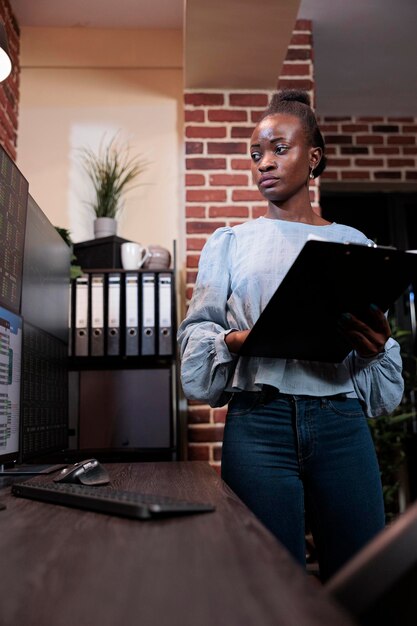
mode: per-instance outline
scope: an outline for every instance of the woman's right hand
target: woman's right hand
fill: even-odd
[[[242,330],[244,331],[233,330],[225,336],[225,342],[228,348],[231,353],[238,353],[242,345],[246,339],[250,331],[251,330]]]

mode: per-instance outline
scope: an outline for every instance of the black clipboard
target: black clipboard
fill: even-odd
[[[311,240],[306,243],[252,329],[239,351],[239,355],[306,360],[335,363],[340,362],[348,355],[352,348],[336,328],[342,314],[348,311],[366,321],[370,305],[374,304],[386,312],[417,277],[417,254],[400,251],[388,248]]]

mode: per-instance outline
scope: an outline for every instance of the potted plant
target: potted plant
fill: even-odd
[[[136,186],[135,182],[138,177],[147,167],[147,163],[138,156],[131,156],[129,144],[120,142],[117,134],[106,144],[102,141],[97,153],[89,148],[81,148],[81,162],[93,185],[94,191],[94,200],[88,203],[91,207],[96,217],[94,224],[94,233],[96,238],[115,235],[117,231],[117,218],[123,206],[123,200],[126,193]]]

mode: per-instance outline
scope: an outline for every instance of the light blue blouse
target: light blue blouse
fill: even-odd
[[[391,338],[387,341],[384,352],[372,359],[362,358],[353,351],[339,364],[268,358],[238,356],[229,352],[224,337],[232,329],[251,329],[309,237],[336,242],[351,242],[365,245],[372,242],[356,229],[334,223],[323,227],[262,217],[237,226],[220,228],[208,240],[201,254],[197,279],[191,304],[186,318],[179,327],[178,338],[181,354],[181,380],[185,395],[189,398],[220,407],[229,400],[232,393],[243,390],[258,391],[265,384],[273,386],[285,393],[300,395],[325,396],[343,393],[361,400],[369,417],[391,412],[400,403],[403,392],[402,368],[399,345]]]

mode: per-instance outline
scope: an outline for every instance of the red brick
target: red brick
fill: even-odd
[[[197,276],[197,272],[195,271],[187,271],[186,274],[186,280],[187,284],[194,284],[196,280]],[[190,404],[190,401],[189,402]]]
[[[294,30],[299,31],[311,31],[312,29],[312,20],[306,19],[297,19],[295,25]]]
[[[407,171],[406,174],[406,180],[417,180],[417,171]]]
[[[251,114],[251,121],[255,124],[257,124],[261,117],[263,113],[263,111],[252,111]]]
[[[248,174],[211,174],[209,178],[209,184],[212,186],[248,186]]]
[[[404,123],[413,122],[415,118],[411,117],[388,117],[387,120],[389,122],[399,122]]]
[[[350,171],[343,171],[341,172],[341,176],[342,180],[347,179],[355,179],[368,180],[370,177],[370,173],[366,171],[360,170],[354,170]]]
[[[231,221],[229,222],[229,226],[232,227],[240,225],[244,223],[245,223],[246,220],[237,220],[235,221]]]
[[[226,127],[196,126],[188,126],[185,133],[187,138],[222,138],[226,137]]]
[[[205,114],[204,110],[198,109],[200,110],[185,110],[185,122],[204,122],[205,120]]]
[[[324,116],[322,119],[323,121],[328,122],[350,122],[351,120],[351,118],[346,116]]]
[[[368,154],[370,149],[366,146],[340,146],[340,151],[342,155],[347,154],[353,155],[354,154]],[[328,147],[327,152],[329,152],[329,148]]]
[[[373,149],[373,153],[376,155],[386,155],[399,154],[401,150],[397,147],[383,147],[375,146]]]
[[[313,89],[314,84],[312,80],[308,79],[300,78],[284,79],[278,79],[278,89],[294,89],[309,90]]]
[[[311,46],[312,44],[312,38],[311,34],[300,34],[296,33],[292,35],[289,46]]]
[[[241,110],[214,109],[208,111],[208,121],[225,122],[247,122],[247,111]]]
[[[359,158],[355,159],[355,166],[366,167],[380,167],[384,165],[384,160],[382,159],[373,159]]]
[[[398,159],[390,158],[392,159],[388,159],[388,167],[406,167],[410,166],[413,167],[415,164],[415,159]]]
[[[338,152],[337,151],[336,147],[332,146],[326,146],[326,154],[329,155],[334,155]]]
[[[404,147],[402,150],[403,154],[406,155],[413,155],[417,154],[417,148],[415,147]],[[398,147],[397,150],[399,150]]]
[[[232,127],[231,132],[231,138],[250,138],[252,135],[254,131],[254,127],[252,126],[248,127],[241,126],[237,127]]]
[[[231,169],[234,170],[250,170],[251,166],[251,159],[247,158],[249,159],[232,159],[231,162]]]
[[[210,408],[198,407],[189,407],[188,412],[188,423],[210,423]]]
[[[326,170],[321,174],[320,179],[323,180],[337,180],[338,178],[338,173],[334,171],[328,171]]]
[[[227,411],[227,407],[223,407],[219,408],[215,408],[213,411],[213,418],[215,423],[225,423]]]
[[[375,179],[385,179],[394,180],[392,179],[400,180],[401,178],[401,172],[394,171],[390,170],[392,171],[383,171],[375,172],[374,175]]]
[[[344,135],[338,134],[336,135],[326,135],[325,138],[325,143],[328,144],[338,144],[336,145],[345,144],[351,144],[352,142],[352,136],[350,135]]]
[[[337,158],[333,157],[329,157],[327,167],[338,167],[336,168],[345,167],[349,167],[351,163],[351,159]]]
[[[216,461],[221,461],[222,455],[222,446],[213,446],[212,448],[213,456],[213,460]]]
[[[249,218],[249,210],[247,206],[217,206],[209,207],[209,218],[224,217],[236,217]]]
[[[225,190],[211,190],[207,189],[197,190],[188,189],[186,192],[186,202],[222,202],[226,201],[227,196]]]
[[[289,48],[287,51],[285,59],[289,61],[296,60],[305,60],[312,59],[312,51],[311,49],[303,48]]]
[[[187,255],[186,260],[186,267],[189,268],[198,268],[199,258],[200,260],[200,255]]]
[[[187,453],[188,452],[187,456],[189,461],[209,461],[210,453],[210,447],[207,445],[195,445],[189,444]]]
[[[194,287],[186,287],[185,292],[186,299],[189,301],[192,299],[194,289],[192,288]]]
[[[205,218],[206,216],[206,208],[203,206],[186,206],[186,211],[185,211],[187,219],[188,218]]]
[[[245,94],[239,93],[234,94],[230,94],[230,106],[241,106],[248,107],[252,106],[259,107],[266,107],[268,103],[268,94],[261,94],[249,93]]]
[[[186,225],[186,230],[187,234],[210,234],[220,227],[223,227],[227,224],[224,222],[217,222],[205,221],[203,222],[188,222]],[[188,265],[188,267],[195,267],[197,266],[192,266]]]
[[[384,120],[384,118],[383,117],[373,116],[359,116],[358,118],[357,116],[357,121],[372,122],[383,122]]]
[[[206,239],[202,238],[190,238],[192,237],[186,239],[186,250],[189,251],[201,251],[204,246],[206,242]]]
[[[242,142],[208,142],[207,146],[208,154],[244,154],[248,152],[248,147],[246,143]]]
[[[203,186],[205,183],[205,177],[204,175],[196,174],[186,174],[185,180],[185,184],[188,186]]]
[[[381,144],[385,141],[384,140],[383,136],[379,135],[359,135],[355,137],[355,139],[357,144],[363,144],[370,145]],[[390,138],[392,137],[388,137],[388,142]]]
[[[202,154],[204,145],[203,142],[186,142],[185,145],[186,150],[186,154]]]
[[[219,93],[206,93],[186,93],[184,97],[184,101],[186,105],[201,106],[222,106],[224,103],[224,95]]]
[[[398,133],[399,131],[399,126],[397,125],[380,124],[378,125],[373,125],[372,128],[372,132],[377,133]]]
[[[311,75],[312,67],[311,63],[291,63],[287,62],[283,64],[281,69],[280,76],[307,76]]]
[[[232,193],[232,201],[240,202],[241,201],[258,201],[262,199],[262,196],[258,190],[234,190]]]
[[[226,159],[222,158],[186,158],[186,169],[199,170],[220,170],[226,168]]]
[[[223,425],[218,425],[214,426],[189,426],[188,433],[190,442],[213,442],[222,441],[223,437]]]
[[[417,133],[417,125],[405,125],[402,130],[403,132],[408,133]]]
[[[320,123],[319,125],[322,133],[324,135],[327,133],[336,133],[338,132],[338,128],[337,124],[330,124]]]
[[[369,132],[369,125],[365,124],[356,124],[352,123],[350,124],[342,124],[341,127],[341,131],[344,132],[348,133],[363,132]]]
[[[388,144],[391,145],[415,145],[416,141],[416,137],[410,136],[389,136],[387,139]]]

